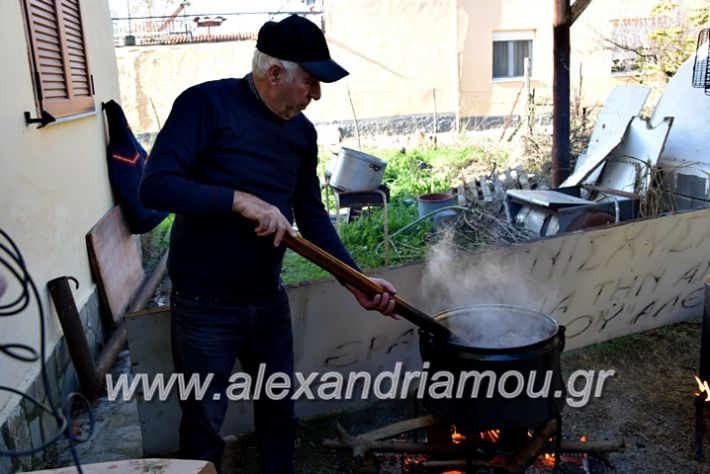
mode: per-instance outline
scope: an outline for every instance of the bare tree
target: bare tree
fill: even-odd
[[[612,51],[612,72],[621,73],[630,76],[643,83],[667,83],[681,65],[694,51],[695,40],[699,29],[708,23],[708,17],[710,10],[710,0],[699,1],[692,7],[670,0],[659,0],[654,6],[648,18],[635,18],[612,21],[612,36],[602,38],[602,45]]]

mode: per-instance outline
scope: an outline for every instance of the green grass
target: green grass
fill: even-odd
[[[457,183],[463,170],[471,163],[487,159],[483,150],[473,146],[463,146],[465,147],[412,150],[403,153],[399,150],[383,150],[378,156],[386,160],[388,164],[384,176],[383,181],[390,189],[393,196],[398,197],[410,196],[415,197],[422,194],[446,191]]]
[[[169,240],[170,232],[173,223],[174,215],[171,214],[149,232],[141,235],[141,243],[143,266],[147,273],[151,273],[167,249]]]
[[[398,150],[364,150],[388,162],[382,182],[390,188],[390,202],[388,206],[388,230],[391,235],[416,220],[418,216],[416,197],[423,194],[450,190],[460,182],[463,170],[472,163],[493,161],[501,165],[508,161],[508,156],[503,154],[491,158],[481,149],[473,146],[402,151]],[[384,245],[383,211],[381,207],[375,207],[350,222],[341,224],[341,237],[346,247],[363,270],[383,267],[385,263]],[[398,235],[396,243],[398,252],[390,251],[390,264],[400,264],[421,260],[429,241],[428,237],[431,232],[431,220],[426,220]],[[282,275],[287,285],[327,277],[327,273],[292,252],[286,252]],[[330,155],[321,157],[319,171],[322,175]],[[330,209],[334,208],[332,197],[324,192],[322,198],[330,200]]]
[[[330,274],[324,270],[288,249],[285,255],[281,274],[283,281],[287,284],[294,284],[327,278]]]

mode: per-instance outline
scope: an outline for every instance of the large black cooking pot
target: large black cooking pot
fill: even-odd
[[[455,309],[438,314],[435,319],[453,329],[457,334],[465,336],[466,344],[435,336],[420,329],[420,348],[422,360],[429,363],[426,387],[423,398],[424,405],[431,413],[460,427],[481,430],[533,427],[559,415],[563,407],[566,394],[560,370],[560,354],[564,347],[564,327],[545,314],[509,305],[475,305]],[[437,371],[447,371],[453,375],[453,390],[447,393],[444,376],[434,377]],[[478,393],[471,393],[474,379],[461,374],[470,372],[481,375]],[[547,394],[539,395],[545,385],[545,379],[549,380]],[[461,382],[466,382],[460,397],[457,390]],[[523,379],[522,393],[515,395]],[[492,393],[488,393],[492,379],[494,384]]]

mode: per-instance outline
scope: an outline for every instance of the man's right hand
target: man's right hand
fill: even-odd
[[[234,191],[233,197],[232,210],[240,214],[246,218],[256,223],[255,233],[259,236],[265,236],[274,234],[274,247],[278,246],[281,242],[285,233],[295,236],[296,232],[286,218],[278,208],[249,193],[238,191]]]

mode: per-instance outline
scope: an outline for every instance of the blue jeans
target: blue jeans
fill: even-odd
[[[203,400],[189,399],[180,401],[182,412],[180,427],[180,453],[183,458],[213,461],[219,472],[225,445],[219,433],[229,403],[225,393],[237,356],[241,363],[243,370],[249,374],[254,386],[260,364],[265,364],[264,382],[272,373],[281,372],[288,374],[293,384],[293,340],[289,306],[286,291],[282,287],[275,297],[251,302],[210,298],[173,291],[172,298],[171,339],[175,373],[183,373],[187,379],[193,374],[198,374],[203,381],[209,373],[215,374]],[[265,396],[262,389],[259,399],[254,402],[254,420],[262,470],[266,473],[288,474],[293,472],[293,454],[297,422],[294,412],[294,403],[290,396],[280,400],[272,400]],[[218,392],[219,400],[213,398]]]

